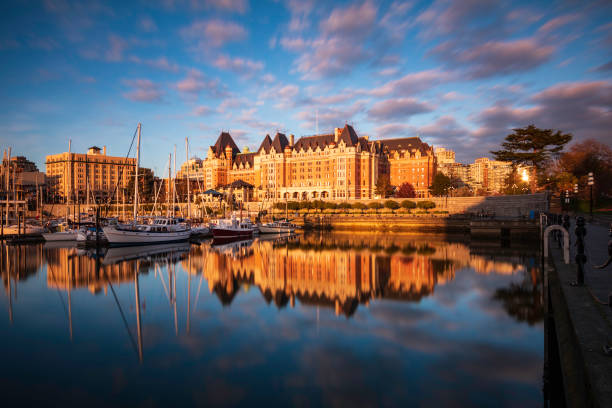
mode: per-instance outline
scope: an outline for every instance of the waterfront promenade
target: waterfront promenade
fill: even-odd
[[[552,309],[568,406],[583,406],[606,407],[612,406],[612,356],[604,351],[604,346],[612,346],[612,308],[608,305],[609,297],[612,292],[612,264],[603,269],[595,269],[594,266],[603,264],[607,259],[608,227],[600,223],[588,223],[586,227],[585,250],[587,261],[585,268],[585,286],[578,287],[571,285],[576,279],[577,266],[575,262],[576,252],[575,219],[570,227],[571,241],[571,262],[568,266],[563,263],[562,251],[555,242],[551,243],[551,261],[547,268]]]

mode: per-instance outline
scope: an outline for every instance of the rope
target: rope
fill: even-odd
[[[138,349],[135,341],[131,332],[128,324],[122,309],[110,280],[107,272],[105,272],[105,276],[113,294],[114,298],[119,310],[130,339],[136,353],[138,353]]]
[[[119,184],[122,179],[124,167],[128,165],[124,161],[124,163],[120,165],[120,173],[112,194],[108,201],[109,205],[113,203],[112,202],[118,189]],[[130,154],[136,137],[137,132],[137,128],[134,132],[132,140],[130,146],[126,155],[125,158],[126,159],[128,158]],[[136,183],[136,180],[133,181]],[[96,199],[96,203],[97,205],[97,201]]]

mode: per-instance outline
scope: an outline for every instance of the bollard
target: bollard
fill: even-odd
[[[584,253],[584,238],[586,234],[585,221],[583,217],[580,216],[576,218],[576,227],[575,232],[577,239],[576,243],[577,249],[577,253],[575,258],[577,265],[577,279],[574,286],[580,286],[584,285],[584,265],[587,260],[586,256]]]

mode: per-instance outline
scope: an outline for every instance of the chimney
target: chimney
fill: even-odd
[[[289,146],[293,148],[294,144],[294,135],[292,134],[290,134]]]
[[[107,152],[106,146],[103,146],[103,155],[106,156]]]
[[[339,128],[335,128],[334,131],[334,140],[337,145],[339,141],[340,132],[341,134],[341,129]]]

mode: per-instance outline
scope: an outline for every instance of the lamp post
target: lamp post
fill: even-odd
[[[578,185],[576,182],[574,185],[574,199],[573,208],[574,212],[576,212],[578,203]]]
[[[593,214],[593,189],[594,179],[593,174],[594,173],[590,172],[588,174],[588,184],[590,188],[590,217],[592,220]]]

